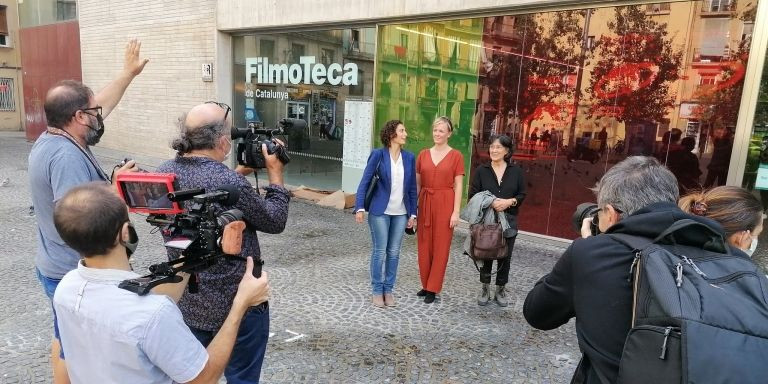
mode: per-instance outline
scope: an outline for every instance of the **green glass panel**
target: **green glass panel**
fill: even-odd
[[[471,135],[476,106],[478,75],[481,53],[483,25],[481,18],[409,24],[379,26],[376,60],[376,71],[374,147],[380,147],[379,133],[387,120],[402,119],[409,134],[406,149],[415,153],[432,146],[431,123],[439,116],[448,116],[454,124],[454,131],[449,141],[450,146],[464,153],[465,169],[469,172],[471,153]],[[464,192],[466,197],[466,182],[470,179],[466,176]]]

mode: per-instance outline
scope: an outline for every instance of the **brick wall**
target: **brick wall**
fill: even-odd
[[[142,56],[150,59],[142,74],[134,80],[116,109],[105,121],[106,132],[99,145],[141,155],[167,158],[173,154],[169,144],[177,132],[176,122],[180,114],[199,102],[216,99],[216,83],[201,81],[201,64],[216,61],[216,0],[155,1],[95,0],[80,0],[78,4],[81,42],[83,81],[97,93],[122,69],[125,44],[132,38],[138,38],[142,43]]]

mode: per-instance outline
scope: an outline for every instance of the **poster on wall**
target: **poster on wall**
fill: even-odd
[[[366,101],[345,100],[343,148],[343,166],[353,168],[364,169],[371,150],[371,135],[372,129],[373,103]]]

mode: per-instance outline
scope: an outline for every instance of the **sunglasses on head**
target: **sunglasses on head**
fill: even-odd
[[[205,104],[215,104],[217,105],[226,111],[223,120],[227,121],[226,120],[230,111],[231,111],[231,107],[224,103],[213,101],[206,101]]]

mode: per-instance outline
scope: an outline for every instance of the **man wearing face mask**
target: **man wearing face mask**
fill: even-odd
[[[523,312],[528,323],[537,329],[548,330],[557,328],[575,317],[576,331],[579,347],[583,355],[572,382],[592,384],[617,382],[619,364],[626,339],[632,325],[633,291],[628,275],[636,253],[611,234],[622,234],[645,238],[650,242],[674,223],[686,218],[703,224],[724,235],[723,227],[712,219],[683,212],[678,206],[678,184],[674,175],[653,157],[631,156],[607,170],[595,187],[598,209],[597,218],[600,235],[590,236],[587,222],[583,228],[582,238],[574,240],[555,265],[550,273],[542,277],[529,292],[525,300]]]
[[[128,260],[138,244],[138,237],[130,221],[125,203],[118,197],[113,188],[103,183],[94,182],[74,187],[57,202],[54,213],[55,226],[62,239],[82,256],[77,268],[67,273],[57,287],[54,298],[61,335],[62,348],[66,352],[69,377],[73,383],[215,383],[223,372],[233,348],[240,324],[249,308],[268,300],[269,288],[266,273],[258,279],[252,276],[253,261],[249,257],[221,329],[206,348],[202,346],[184,323],[180,311],[169,297],[156,291],[143,296],[117,287],[121,281],[140,277],[131,270]],[[184,276],[184,283],[157,286],[171,292],[184,286],[188,276]]]
[[[140,58],[140,42],[133,40],[126,46],[124,67],[116,79],[95,95],[88,87],[77,81],[69,80],[61,81],[47,92],[44,107],[49,128],[36,141],[29,155],[29,177],[31,196],[38,226],[38,244],[35,259],[36,272],[47,296],[51,299],[58,283],[65,274],[76,267],[79,256],[76,251],[65,244],[54,228],[53,219],[54,204],[69,190],[75,186],[94,181],[110,182],[109,177],[99,165],[89,147],[98,143],[104,132],[103,121],[117,105],[132,80],[141,73],[148,60]],[[68,381],[58,341],[58,330],[56,326],[56,315],[54,310],[54,339],[52,343],[52,363],[55,383],[64,383]],[[134,161],[129,161],[113,173],[117,174],[137,170]]]
[[[200,292],[192,294],[185,293],[179,303],[185,322],[204,346],[210,345],[222,328],[237,288],[239,280],[246,268],[245,257],[252,256],[260,268],[261,254],[257,232],[281,233],[286,225],[290,193],[283,185],[283,165],[276,156],[267,153],[266,146],[262,145],[269,185],[263,198],[243,176],[249,169],[232,170],[223,163],[232,151],[230,107],[223,103],[207,102],[194,107],[179,119],[180,136],[171,144],[178,156],[158,166],[157,172],[174,173],[180,190],[199,188],[210,190],[220,189],[223,185],[235,185],[239,191],[239,198],[234,207],[243,212],[243,219],[247,225],[243,235],[242,251],[239,259],[223,259],[210,268],[197,274]],[[269,334],[269,308],[266,302],[247,311],[240,327],[237,342],[225,372],[228,383],[258,383]],[[179,252],[169,249],[169,257],[176,258]]]

